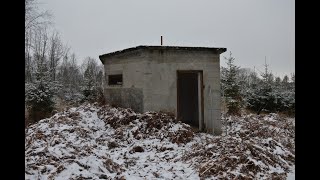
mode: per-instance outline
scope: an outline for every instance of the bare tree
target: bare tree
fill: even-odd
[[[47,36],[46,30],[48,26],[52,24],[51,19],[51,14],[47,11],[40,11],[38,8],[38,4],[37,0],[25,0],[25,82],[32,82],[33,78],[33,74],[35,69],[39,69],[40,66],[43,66],[45,54],[47,47]]]
[[[82,77],[79,66],[77,65],[77,61],[76,56],[74,53],[70,55],[67,53],[66,53],[63,58],[62,62],[58,69],[59,69],[58,74],[58,80],[63,84],[65,88],[72,92],[80,91],[79,87],[80,87]]]
[[[64,87],[68,87],[69,81],[70,83],[69,72],[69,48],[64,54],[63,56],[61,65],[59,66],[58,79],[64,86]]]
[[[31,36],[31,32],[28,32],[24,35],[26,35],[25,42],[25,81],[28,82],[32,82],[32,53],[31,55],[32,51],[32,44],[31,46],[32,41]]]
[[[80,88],[82,80],[82,74],[81,74],[79,66],[78,67],[77,62],[76,55],[73,53],[70,58],[70,61],[69,74],[71,78],[70,79],[70,83],[72,86],[73,87],[72,90],[75,91],[79,92],[80,90]]]
[[[47,62],[46,58],[46,54],[48,49],[48,37],[47,30],[45,29],[38,29],[35,34],[34,39],[34,47],[33,51],[34,55],[33,55],[35,63],[35,67],[39,77],[39,75],[41,76],[44,72],[48,70]],[[38,76],[37,78],[39,78]]]
[[[48,55],[50,72],[51,80],[55,81],[56,79],[56,73],[58,64],[60,60],[68,49],[68,48],[64,46],[61,40],[60,36],[58,32],[53,32],[53,33],[50,38],[50,42]]]
[[[52,23],[51,20],[52,14],[48,11],[39,11],[38,7],[38,3],[37,0],[25,0],[25,32],[30,31],[28,30],[40,28],[44,26],[46,26]]]

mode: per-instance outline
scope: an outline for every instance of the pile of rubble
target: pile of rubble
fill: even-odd
[[[218,136],[202,133],[195,133],[189,125],[177,121],[172,114],[157,112],[136,113],[129,109],[111,107],[107,105],[102,107],[95,104],[86,104],[56,114],[50,118],[44,119],[26,129],[25,154],[26,170],[25,168],[26,179],[131,179],[153,179],[157,178],[164,179],[204,179],[208,178],[231,179],[285,179],[294,167],[295,161],[295,140],[294,119],[280,117],[276,114],[262,115],[258,116],[251,114],[240,117],[223,117],[223,135]]]
[[[150,112],[142,114],[133,112],[131,109],[117,108],[106,106],[101,107],[96,104],[89,104],[74,108],[70,108],[69,110],[55,114],[53,117],[42,120],[26,129],[25,153],[26,167],[26,179],[46,178],[51,179],[77,179],[81,178],[120,179],[129,178],[133,176],[142,177],[149,179],[154,177],[159,172],[146,170],[144,174],[139,172],[141,169],[140,165],[158,168],[163,168],[153,162],[156,160],[161,162],[163,157],[155,155],[150,159],[150,154],[162,154],[167,158],[177,157],[175,153],[182,153],[183,147],[174,152],[178,148],[176,144],[184,144],[192,141],[194,134],[189,125],[180,122],[176,122],[174,116],[164,113]],[[175,171],[180,171],[180,169],[188,169],[187,165],[179,166],[175,169],[175,164],[168,161],[166,165],[171,168],[171,174],[167,174],[167,178],[184,178],[184,174],[176,175]],[[138,156],[148,156],[145,160]],[[140,159],[144,163],[138,163]],[[189,168],[190,173],[193,168]]]
[[[250,114],[240,117],[232,116],[224,118],[224,133],[222,137],[218,136],[214,137],[207,135],[198,136],[198,143],[193,146],[192,151],[184,155],[182,159],[193,164],[199,171],[199,176],[203,178],[210,177],[225,179],[286,179],[288,173],[290,173],[295,165],[295,136],[294,119],[288,118],[280,118],[277,114],[259,115]]]
[[[172,143],[186,143],[190,142],[193,138],[194,132],[190,126],[181,122],[177,122],[173,114],[171,114],[160,112],[149,112],[142,114],[133,112],[131,109],[119,108],[112,108],[107,105],[101,108],[97,113],[100,119],[104,120],[104,122],[114,128],[120,136],[118,137],[126,137],[120,135],[123,134],[123,130],[129,130],[133,136],[137,140],[153,137],[162,139],[169,138]],[[136,128],[130,129],[135,126]]]

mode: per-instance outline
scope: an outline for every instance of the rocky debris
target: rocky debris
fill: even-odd
[[[222,137],[220,136],[213,137],[209,136],[202,136],[198,143],[192,147],[193,150],[185,154],[183,158],[187,162],[191,160],[198,162],[193,165],[199,169],[199,176],[203,179],[213,177],[220,179],[286,179],[286,174],[290,172],[290,167],[295,166],[295,158],[294,151],[295,143],[294,120],[289,118],[281,118],[275,114],[271,114],[264,116],[258,116],[250,114],[243,117],[227,117],[223,118],[224,128],[224,133]]]
[[[195,133],[189,125],[177,121],[172,114],[161,112],[147,112],[142,114],[134,112],[130,109],[112,107],[107,105],[101,106],[94,104],[87,104],[57,113],[50,118],[44,119],[26,128],[25,151],[26,179],[151,179],[157,178],[166,179],[210,179],[214,178],[221,179],[285,179],[295,165],[295,127],[294,119],[281,117],[276,114],[259,115],[249,114],[239,117],[222,117],[223,123],[223,134],[218,136],[202,133]]]
[[[117,142],[113,141],[109,142],[108,141],[108,145],[109,149],[111,149],[119,147],[119,144]]]
[[[186,124],[177,121],[173,113],[157,112],[147,112],[143,114],[133,112],[130,108],[126,109],[122,108],[117,108],[106,105],[97,111],[99,118],[104,120],[106,124],[110,125],[112,128],[116,129],[116,134],[119,139],[127,138],[123,133],[123,127],[132,127],[136,126],[139,127],[135,129],[131,128],[131,133],[135,139],[140,140],[141,138],[145,139],[151,136],[165,138],[169,137],[172,142],[177,144],[190,142],[193,138],[194,132],[190,126]],[[173,126],[177,124],[182,124],[181,128],[173,132],[167,131]]]
[[[185,126],[184,129],[180,129],[176,131],[172,132],[169,133],[170,141],[174,143],[181,144],[181,143],[185,144],[193,140],[194,134],[194,133],[190,127],[191,126]]]
[[[140,152],[144,152],[144,149],[140,146],[137,146],[133,147],[130,151],[130,153]]]

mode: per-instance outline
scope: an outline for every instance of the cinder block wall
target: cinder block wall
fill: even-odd
[[[210,133],[221,134],[221,129],[220,90],[220,66],[219,55],[209,51],[205,51],[201,52],[197,51],[190,51],[150,50],[148,54],[148,61],[145,61],[145,73],[143,74],[145,83],[143,89],[143,93],[144,111],[153,111],[162,110],[172,112],[177,116],[177,70],[203,70],[204,100],[204,120],[206,131]]]
[[[145,63],[147,61],[146,54],[141,54],[139,51],[138,53],[115,56],[111,58],[106,59],[104,62],[105,74],[105,78],[104,93],[107,103],[127,108],[129,107],[138,112],[143,112],[143,92],[144,82],[143,78]],[[108,75],[112,75],[115,74],[123,74],[123,84],[119,86],[120,85],[116,85],[110,86],[108,84]]]
[[[161,50],[140,50],[132,54],[128,54],[105,59],[105,72],[106,76],[105,95],[108,102],[121,104],[117,104],[124,107],[130,107],[139,112],[154,111],[162,110],[172,112],[177,116],[177,70],[203,70],[204,100],[204,118],[205,128],[208,133],[221,134],[220,87],[220,66],[219,55],[209,51]],[[108,78],[109,74],[123,74],[123,86],[107,86]]]

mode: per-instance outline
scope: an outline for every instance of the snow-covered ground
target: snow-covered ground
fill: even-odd
[[[294,179],[295,157],[295,140],[294,118],[281,118],[277,114],[259,115],[248,114],[241,117],[223,117],[223,135],[215,136],[204,133],[194,133],[189,125],[179,122],[175,122],[174,116],[161,113],[149,112],[142,114],[136,113],[129,109],[113,108],[106,106],[101,107],[94,104],[89,104],[71,108],[67,111],[58,113],[50,118],[44,119],[26,129],[25,152],[25,179],[222,179]]]

